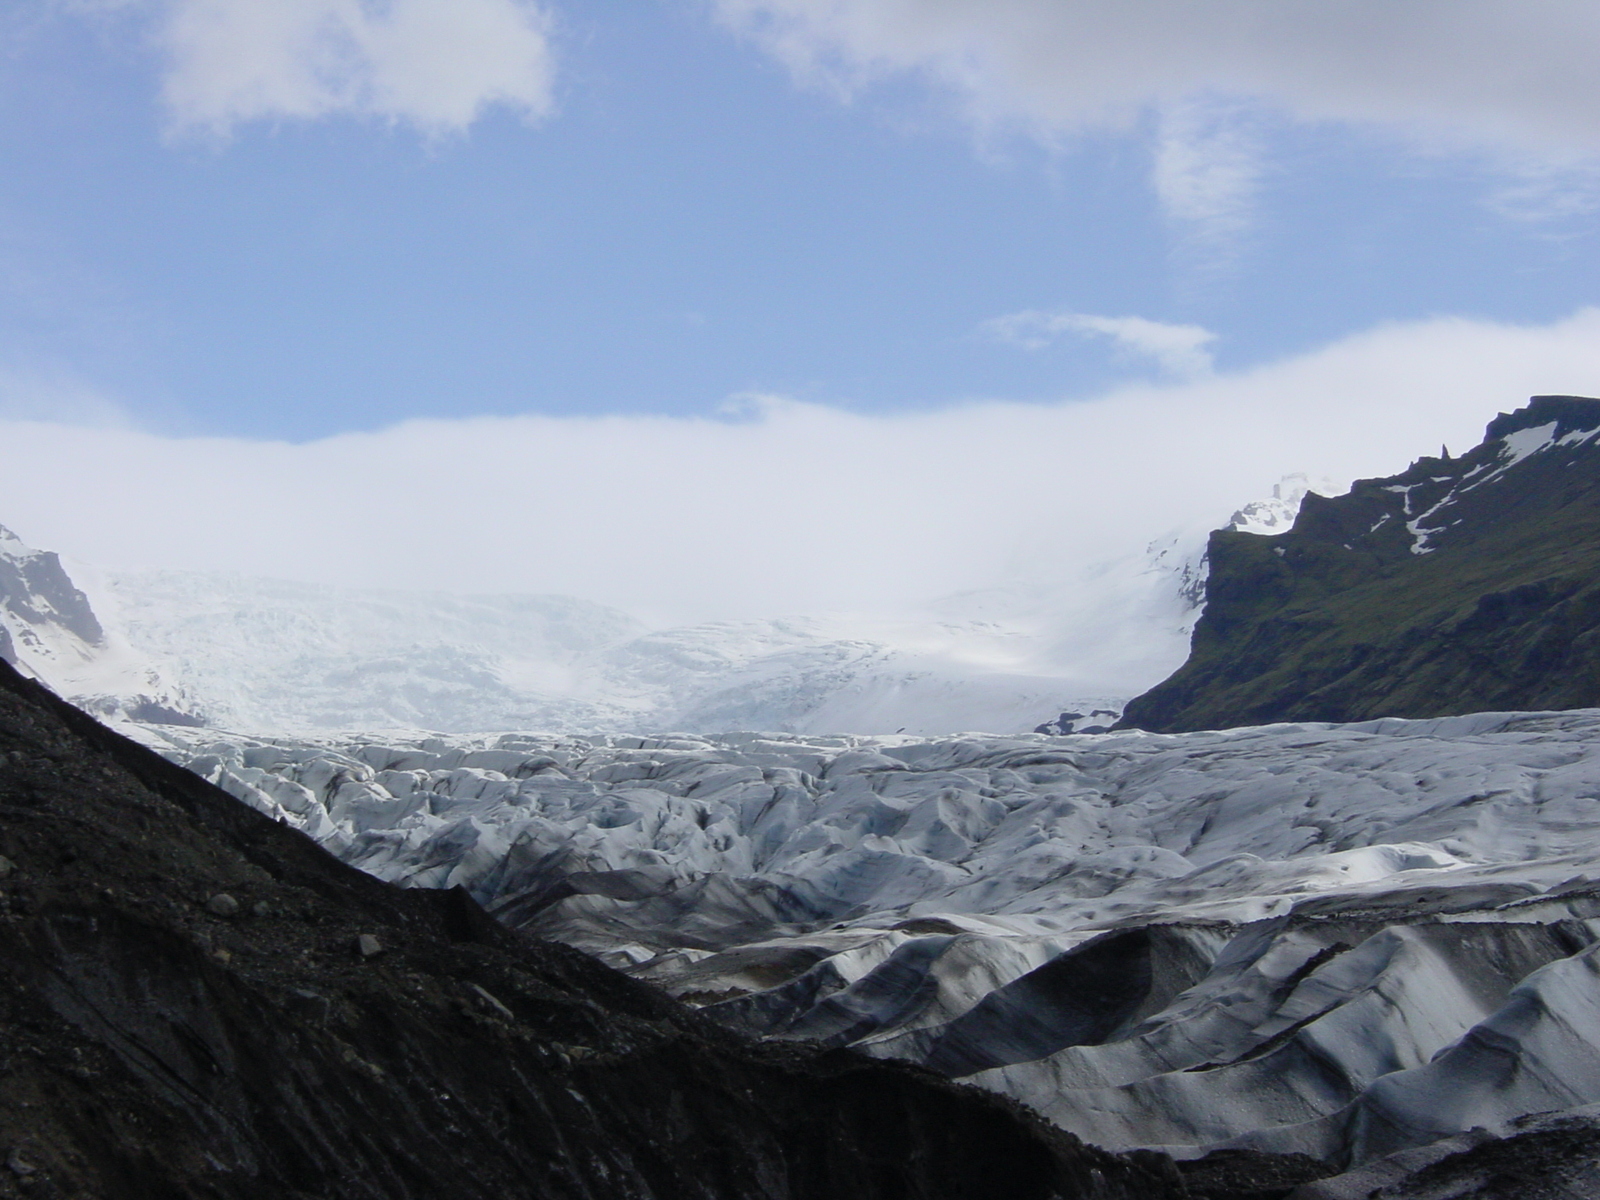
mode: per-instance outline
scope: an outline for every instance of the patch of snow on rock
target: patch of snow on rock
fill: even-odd
[[[1273,488],[1271,497],[1250,502],[1234,513],[1228,524],[1228,528],[1241,532],[1270,536],[1285,532],[1292,527],[1306,495],[1313,491],[1325,497],[1337,496],[1348,490],[1325,477],[1312,478],[1304,473],[1295,473],[1283,477]]]

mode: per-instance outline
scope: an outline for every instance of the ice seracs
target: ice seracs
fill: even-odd
[[[1549,1109],[1600,1102],[1600,1075],[1575,1047],[1600,1045],[1600,1012],[1588,989],[1600,928],[1600,710],[1343,725],[1287,725],[1198,734],[920,738],[733,734],[660,738],[538,736],[254,738],[152,726],[142,735],[167,754],[378,876],[407,886],[465,887],[513,925],[578,946],[665,986],[747,1032],[841,1045],[912,1061],[1014,1096],[1087,1139],[1112,1147],[1159,1147],[1181,1156],[1236,1145],[1351,1163]]]

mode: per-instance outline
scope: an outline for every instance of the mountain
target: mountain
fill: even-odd
[[[1175,674],[1127,705],[1124,726],[1171,732],[1283,721],[1350,721],[1386,716],[1418,718],[1480,711],[1565,709],[1600,704],[1600,400],[1542,395],[1489,424],[1483,443],[1462,457],[1423,458],[1393,478],[1359,481],[1341,498],[1307,494],[1291,530],[1269,536],[1224,529],[1209,539],[1205,610],[1195,627],[1189,658]]]
[[[1142,592],[1146,602],[1120,608],[1121,623],[1103,620],[1092,624],[1093,636],[1101,639],[1140,630],[1154,651],[1169,652],[1177,638],[1189,639],[1203,608],[1209,564],[1206,554],[1173,535],[1153,542],[1146,547],[1144,578],[1151,581],[1142,589],[1125,585],[1118,589],[1124,600],[1138,600]],[[1324,495],[1336,495],[1340,489],[1329,479],[1312,480],[1302,472],[1283,477],[1268,497],[1246,504],[1232,515],[1226,529],[1255,534],[1276,534],[1291,527],[1306,496],[1318,487]],[[1034,733],[1059,734],[1104,732],[1115,726],[1122,716],[1122,703],[1107,700],[1111,707],[1061,711],[1056,718],[1033,727]],[[1148,602],[1152,597],[1165,606],[1152,612]]]
[[[302,836],[133,744],[0,663],[0,1154],[0,1195],[111,1200],[505,1200],[829,1200],[841,1196],[903,1200],[1178,1200],[1190,1194],[1173,1164],[1156,1156],[1123,1158],[1088,1147],[1003,1100],[909,1068],[803,1046],[754,1043],[566,947],[530,940],[490,920],[462,891],[399,890],[338,862]]]
[[[137,731],[154,748],[376,876],[415,889],[464,888],[508,925],[585,950],[692,1003],[730,1028],[773,1044],[843,1047],[911,1063],[1019,1100],[1086,1141],[1116,1150],[1165,1150],[1199,1171],[1269,1163],[1292,1182],[1344,1173],[1364,1190],[1329,1180],[1315,1196],[1356,1196],[1416,1175],[1469,1181],[1427,1197],[1596,1194],[1576,1185],[1600,1144],[1600,711],[1235,729],[1221,733],[921,738],[732,734],[671,738],[546,736],[253,738],[165,726]],[[1470,1191],[1469,1180],[1497,1161],[1518,1182],[1508,1191]]]
[[[71,579],[55,553],[31,548],[9,530],[0,526],[0,659],[49,684],[59,693],[92,712],[136,720],[198,725],[201,720],[195,704],[152,660],[132,649],[123,637],[107,631],[85,593]]]
[[[0,658],[14,665],[26,664],[29,670],[46,663],[53,665],[75,658],[80,661],[90,658],[104,643],[104,632],[85,595],[71,582],[56,554],[32,549],[7,529],[0,527]]]

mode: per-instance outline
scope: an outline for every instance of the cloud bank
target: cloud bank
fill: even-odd
[[[725,17],[748,30],[797,69],[858,80],[889,71],[922,70],[965,94],[977,114],[988,117],[1022,115],[1058,131],[1128,121],[1145,106],[1210,93],[1270,99],[1298,119],[1404,124],[1517,145],[1600,151],[1600,78],[1588,67],[1600,28],[1600,11],[1585,0],[1349,0],[1273,0],[1213,0],[1205,5],[1183,0],[938,0],[717,0]]]
[[[1291,470],[1340,479],[1393,473],[1445,442],[1458,451],[1477,442],[1489,418],[1540,392],[1600,393],[1600,310],[1588,309],[1550,326],[1522,327],[1452,319],[1383,327],[1277,364],[1180,383],[1125,388],[1091,401],[1054,404],[981,403],[934,412],[871,416],[772,399],[736,419],[629,416],[427,420],[298,445],[1,420],[0,521],[31,543],[102,565],[213,569],[351,585],[480,592],[561,592],[603,601],[663,622],[832,610],[896,614],[943,595],[984,587],[1067,584],[1089,564],[1135,551],[1163,532],[1214,528]]]
[[[716,0],[722,16],[787,63],[800,77],[848,91],[889,75],[917,73],[957,95],[968,117],[983,126],[1020,122],[1048,140],[1095,130],[1130,131],[1151,112],[1159,114],[1154,183],[1171,216],[1201,222],[1203,235],[1216,241],[1247,215],[1260,169],[1251,109],[1304,123],[1349,122],[1441,149],[1488,151],[1526,184],[1542,172],[1544,192],[1592,191],[1592,183],[1572,163],[1600,155],[1600,74],[1591,69],[1592,48],[1600,41],[1600,9],[1585,0],[1274,0],[1140,0],[744,0]],[[1560,211],[1563,201],[1541,198],[1521,212]]]
[[[489,106],[505,106],[531,120],[552,110],[553,65],[547,11],[524,0],[167,0],[155,9],[159,42],[168,58],[162,93],[176,129],[225,135],[240,124],[261,119],[312,119],[335,115],[365,116],[406,123],[431,136],[465,129]]]

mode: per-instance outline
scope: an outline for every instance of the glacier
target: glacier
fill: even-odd
[[[1141,681],[1155,679],[1182,660],[1189,604],[1162,571],[1141,579],[1142,562],[1104,585],[1133,593],[1133,605],[1150,612],[1153,633],[1106,633],[1096,665],[1087,667],[1071,646],[1103,630],[1105,613],[1065,632],[1039,615],[1048,602],[1011,593],[953,598],[925,614],[896,617],[826,613],[654,629],[620,610],[569,597],[365,591],[282,581],[173,572],[110,574],[92,595],[133,647],[163,668],[218,726],[265,731],[405,726],[453,733],[532,728],[575,733],[768,728],[786,732],[893,731],[939,734],[970,728],[1029,730],[1066,708],[1119,708]]]
[[[1193,541],[1169,534],[1139,552],[1059,576],[939,598],[913,612],[806,614],[656,627],[618,609],[574,597],[365,590],[216,573],[149,570],[113,572],[74,562],[70,578],[58,558],[6,535],[0,555],[0,653],[71,700],[103,717],[187,721],[256,732],[406,727],[452,733],[533,728],[562,733],[718,732],[763,728],[788,733],[903,732],[926,736],[976,729],[1025,732],[1074,711],[1066,729],[1113,721],[1127,698],[1182,662],[1199,605],[1203,567]]]
[[[1208,733],[922,737],[728,733],[663,737],[385,733],[263,737],[173,726],[134,726],[141,740],[375,875],[403,886],[464,887],[511,925],[584,948],[751,1034],[837,1045],[913,1062],[1017,1098],[1088,1141],[1112,1148],[1156,1148],[1186,1158],[1229,1147],[1310,1155],[1353,1168],[1478,1130],[1509,1131],[1528,1116],[1600,1103],[1600,710],[1334,725],[1280,725]]]
[[[930,599],[903,611],[757,615],[687,624],[652,622],[595,601],[560,595],[462,595],[420,569],[416,591],[361,589],[213,572],[102,569],[31,548],[9,530],[0,532],[0,652],[80,706],[112,719],[183,720],[255,732],[407,727],[453,733],[532,728],[564,733],[711,733],[758,729],[807,734],[902,732],[925,737],[962,732],[1079,731],[1113,724],[1125,702],[1181,665],[1202,604],[1206,571],[1203,534],[1179,530],[1153,537],[1141,550],[1086,565],[1025,555],[989,587]],[[1308,490],[1337,494],[1333,482],[1292,474],[1226,522],[1231,529],[1270,534],[1290,527]]]
[[[510,926],[583,949],[744,1033],[895,1058],[1007,1096],[1096,1145],[1198,1158],[1232,1151],[1312,1156],[1337,1174],[1297,1190],[1295,1200],[1335,1200],[1470,1166],[1492,1140],[1600,1135],[1600,710],[1266,726],[1197,733],[1103,732],[1129,694],[1180,662],[1204,594],[1207,564],[1192,540],[1171,534],[1122,559],[931,601],[916,613],[804,615],[654,627],[625,612],[571,597],[368,591],[185,572],[100,572],[0,539],[0,651],[143,743],[373,875],[404,887],[463,888]],[[1233,515],[1230,528],[1269,535],[1290,528],[1305,494],[1336,489],[1295,476]],[[1408,511],[1417,545],[1434,531]]]

